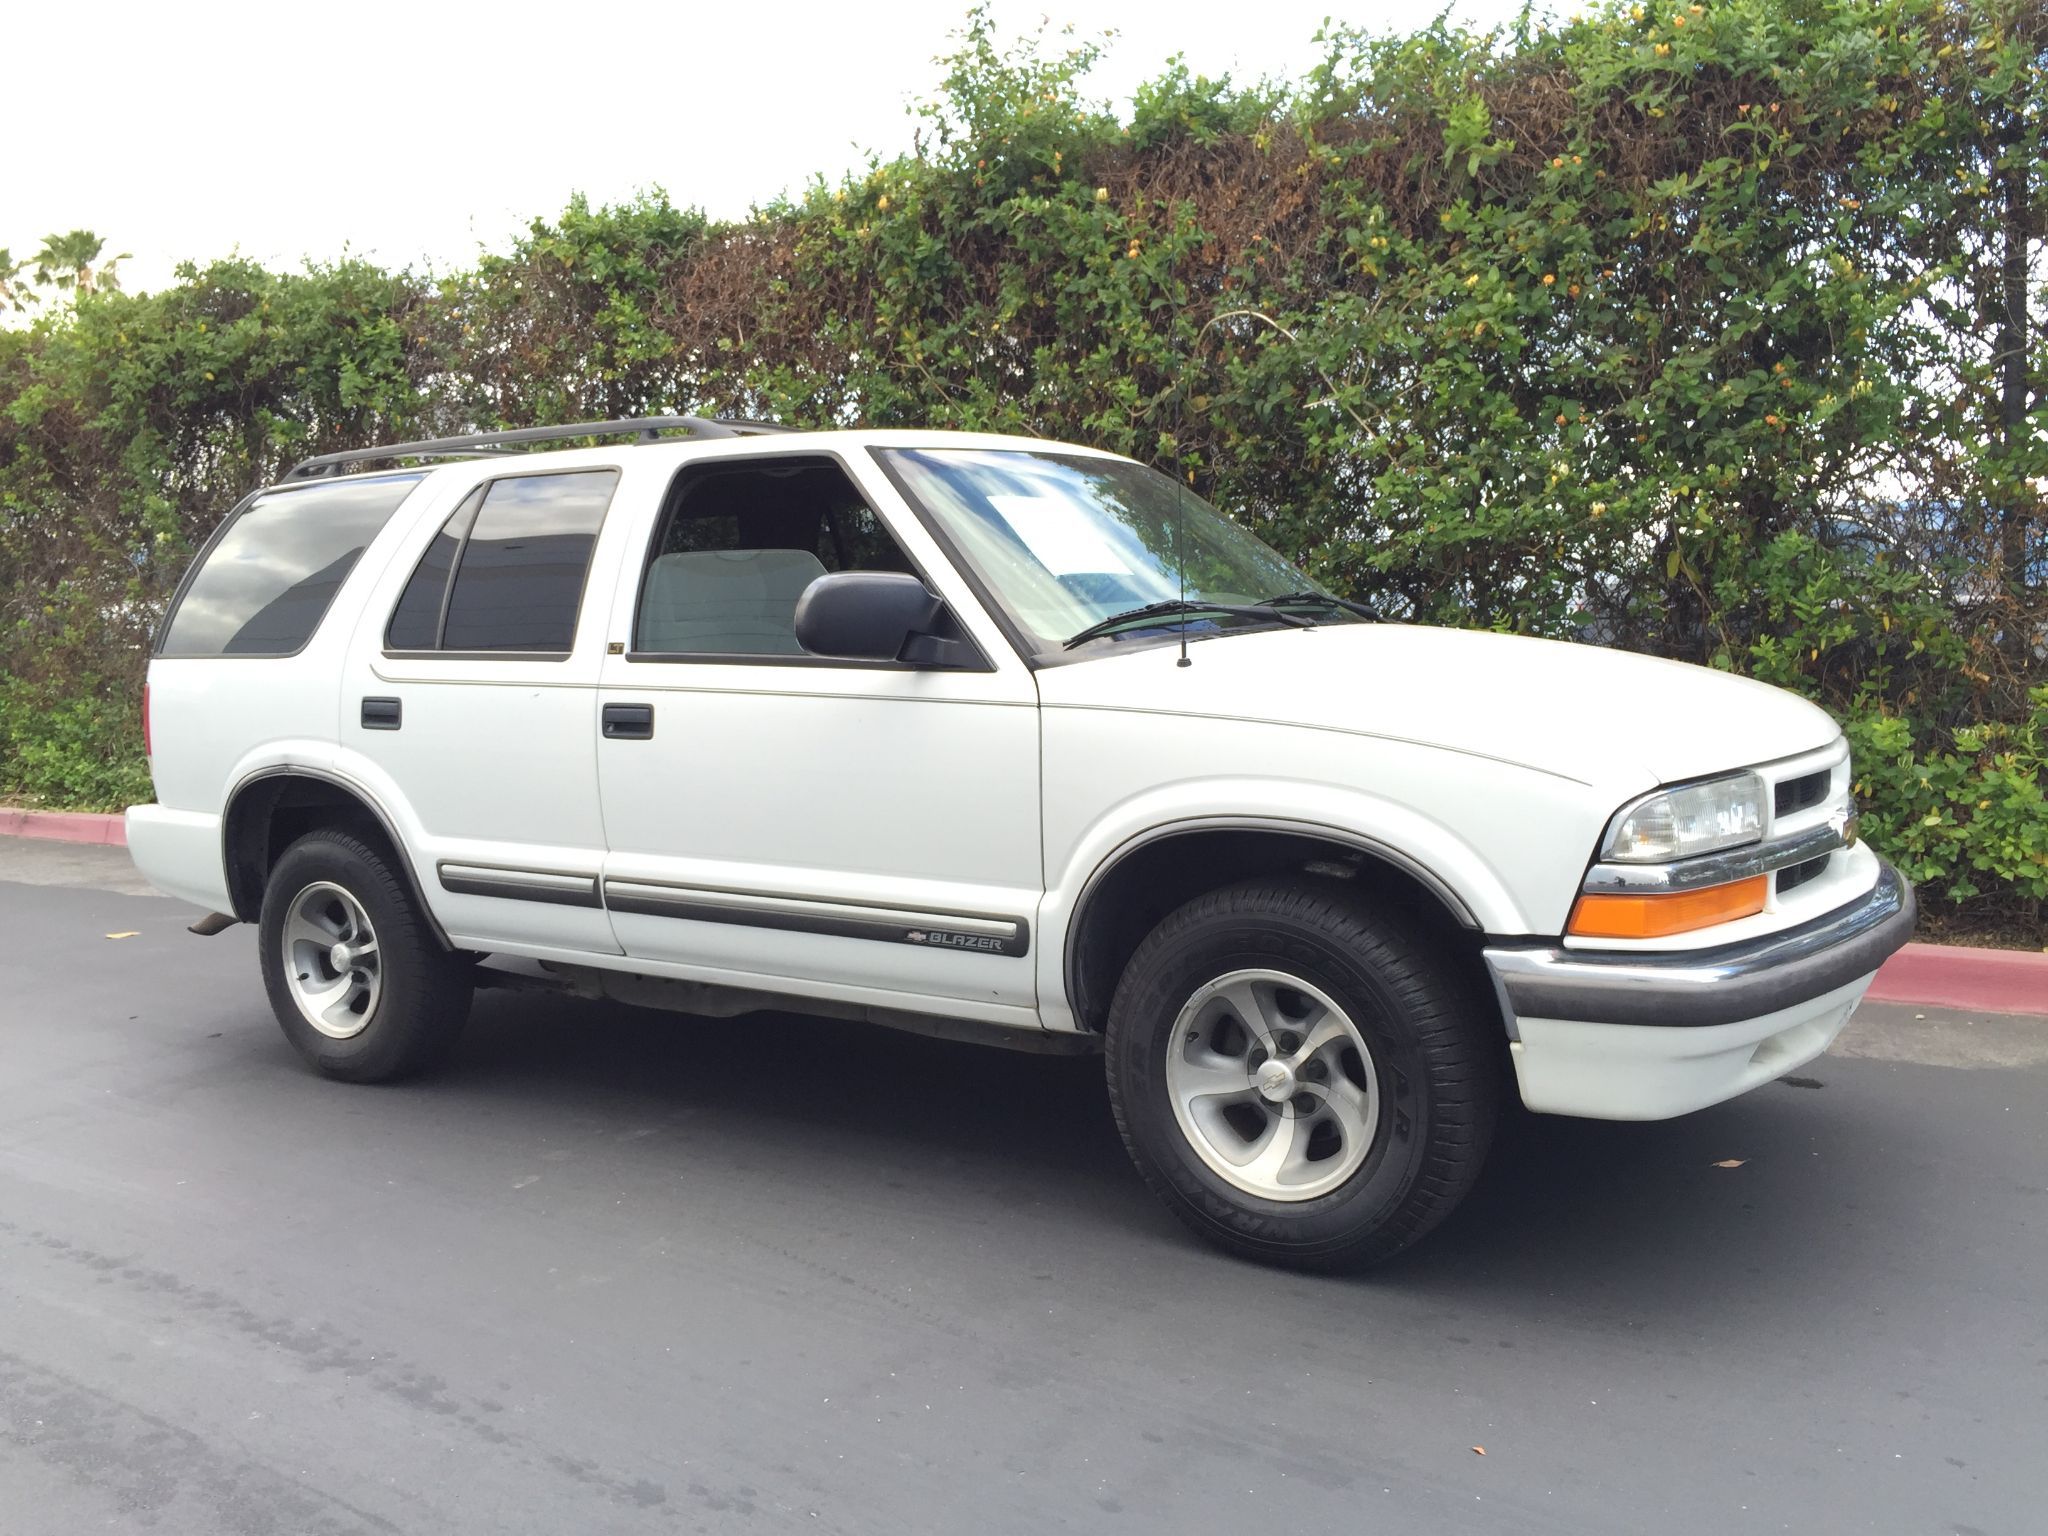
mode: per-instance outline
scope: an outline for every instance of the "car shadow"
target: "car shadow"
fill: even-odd
[[[455,1061],[435,1084],[464,1092],[513,1093],[544,1103],[588,1108],[603,1100],[615,1112],[733,1121],[732,1135],[746,1135],[739,1121],[770,1122],[779,1134],[968,1159],[995,1157],[1060,1181],[1107,1169],[1117,1183],[1128,1170],[1103,1091],[1099,1056],[1046,1056],[941,1040],[860,1023],[774,1012],[721,1019],[687,1016],[607,1002],[483,990]]]
[[[603,1003],[485,992],[452,1069],[421,1088],[436,1095],[516,1101],[523,1116],[554,1124],[686,1123],[707,1142],[783,1148],[791,1177],[906,1187],[940,1212],[1028,1198],[1099,1247],[1199,1249],[1145,1189],[1125,1157],[1102,1087],[1100,1059],[1038,1056],[941,1041],[864,1025],[776,1014],[708,1021]],[[1895,1246],[1927,1195],[1900,1173],[1899,1122],[1866,1101],[1817,1090],[1841,1063],[1824,1060],[1799,1079],[1672,1122],[1619,1124],[1553,1119],[1508,1107],[1485,1172],[1460,1209],[1412,1250],[1364,1276],[1287,1278],[1287,1285],[1333,1286],[1580,1315],[1601,1326],[1739,1326],[1756,1308],[1834,1310],[1853,1299],[1882,1242]]]

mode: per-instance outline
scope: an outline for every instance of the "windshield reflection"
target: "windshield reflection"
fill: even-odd
[[[1195,494],[1152,469],[1120,459],[1018,449],[890,449],[880,455],[948,534],[1011,618],[1041,652],[1052,653],[1071,638],[1118,614],[1179,598],[1242,607],[1311,586],[1291,564]],[[1276,615],[1215,613],[1162,618],[1151,629],[1190,623],[1212,630],[1282,623]],[[1114,630],[1096,643],[1109,643],[1136,630]]]

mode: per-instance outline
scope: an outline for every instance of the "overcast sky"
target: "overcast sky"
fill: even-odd
[[[389,265],[460,266],[482,245],[500,249],[532,216],[557,212],[576,190],[605,203],[660,184],[676,202],[730,217],[806,182],[909,147],[908,103],[933,92],[967,0],[693,5],[622,0],[420,0],[416,1],[114,4],[9,6],[4,31],[8,87],[0,99],[0,244],[22,258],[49,232],[88,227],[131,256],[122,274],[130,291],[164,285],[178,262],[240,253],[273,265],[359,253]],[[1329,13],[1381,32],[1421,25],[1441,2],[1303,0],[1149,3],[1132,0],[995,0],[991,10],[1008,35],[1049,20],[1119,34],[1093,76],[1096,95],[1121,103],[1176,50],[1201,74],[1298,75],[1315,60],[1314,32]],[[1455,0],[1453,15],[1478,26],[1512,18],[1519,0]]]

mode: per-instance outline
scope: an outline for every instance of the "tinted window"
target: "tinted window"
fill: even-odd
[[[294,653],[307,643],[363,550],[422,477],[415,474],[265,493],[241,512],[202,558],[168,623],[159,653],[166,656],[274,656]]]
[[[707,655],[801,655],[794,628],[794,609],[804,589],[820,575],[841,570],[913,571],[908,559],[841,467],[829,460],[779,458],[771,462],[687,469],[678,478],[668,498],[663,531],[642,581],[634,648],[639,653]]]
[[[606,470],[499,479],[490,483],[461,553],[442,628],[442,648],[459,651],[496,650],[563,652],[570,650],[594,541],[617,481],[617,471]]]
[[[386,648],[393,650],[421,650],[437,648],[444,599],[459,549],[484,494],[481,487],[460,504],[428,546],[395,607],[386,632]]]

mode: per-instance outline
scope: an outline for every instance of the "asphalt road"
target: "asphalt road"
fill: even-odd
[[[1475,1197],[1419,1250],[1369,1277],[1332,1281],[1270,1272],[1206,1251],[1154,1204],[1122,1157],[1091,1061],[1030,1058],[840,1025],[766,1018],[712,1024],[626,1009],[485,993],[454,1069],[429,1082],[378,1090],[323,1083],[303,1069],[267,1015],[247,929],[190,938],[186,908],[133,890],[119,851],[0,843],[0,1533],[366,1533],[766,1531],[1039,1532],[2012,1533],[2048,1530],[2048,1021],[1970,1021],[1872,1009],[1803,1079],[1672,1124],[1619,1127],[1517,1118]]]

